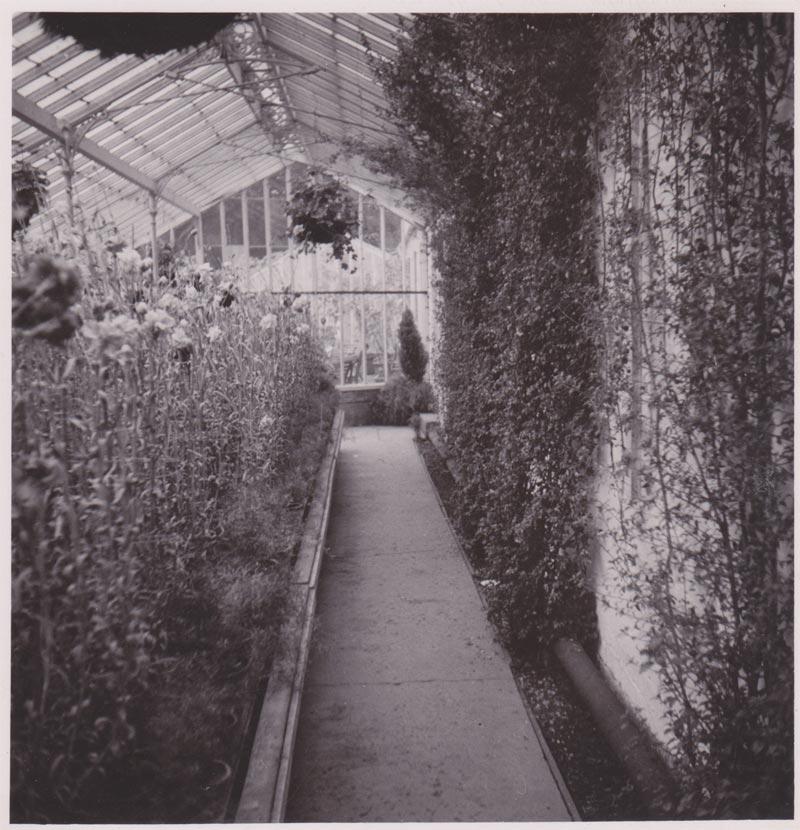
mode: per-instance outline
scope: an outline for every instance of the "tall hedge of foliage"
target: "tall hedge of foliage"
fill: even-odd
[[[448,438],[464,472],[463,517],[487,574],[497,580],[490,609],[512,642],[540,656],[555,637],[570,633],[591,647],[594,637],[593,598],[585,583],[587,487],[596,440],[592,403],[598,379],[591,320],[597,292],[591,224],[595,186],[585,147],[596,116],[598,65],[603,36],[590,18],[439,15],[417,17],[395,63],[383,71],[382,79],[402,134],[402,148],[374,155],[416,195],[434,227],[433,246],[440,278],[442,346],[437,368],[445,398]]]
[[[617,16],[424,15],[413,19],[395,62],[379,69],[400,136],[397,142],[368,150],[373,162],[413,193],[432,228],[441,312],[438,370],[449,441],[463,471],[462,510],[465,527],[488,573],[498,581],[490,609],[514,645],[541,655],[554,639],[567,633],[593,646],[595,598],[584,580],[593,544],[612,553],[620,613],[635,617],[642,664],[658,668],[676,768],[684,775],[683,812],[693,815],[784,815],[791,810],[792,659],[791,460],[792,290],[792,21],[778,15]],[[604,480],[617,499],[598,504],[598,483]]]

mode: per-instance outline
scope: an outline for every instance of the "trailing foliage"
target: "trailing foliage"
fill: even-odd
[[[356,259],[353,241],[358,231],[358,212],[345,187],[335,180],[324,180],[319,172],[313,172],[305,186],[294,193],[287,207],[287,213],[290,219],[293,239],[299,244],[301,252],[313,251],[318,245],[331,245],[331,256],[339,261],[343,270],[348,270],[348,262]]]
[[[598,148],[607,183],[601,226],[605,243],[603,317],[607,333],[608,401],[604,410],[607,457],[615,472],[609,477],[604,546],[613,551],[617,580],[609,589],[622,613],[636,612],[635,634],[660,672],[661,694],[670,721],[673,747],[688,776],[683,811],[693,816],[786,817],[792,812],[793,595],[792,590],[793,131],[792,126],[793,52],[791,20],[778,14],[634,18],[628,36],[629,67],[622,87],[630,107],[610,108]]]
[[[684,776],[683,815],[779,816],[791,811],[792,755],[792,430],[792,22],[782,15],[617,16],[424,15],[412,20],[396,61],[379,69],[401,138],[388,146],[361,149],[416,197],[431,226],[439,281],[441,336],[437,366],[449,441],[463,472],[461,519],[489,575],[498,581],[490,609],[512,643],[542,655],[555,638],[567,634],[593,645],[595,596],[585,583],[590,544],[599,546],[599,598],[628,620],[642,651],[640,665],[657,667],[676,767]]]
[[[191,801],[209,799],[230,776],[231,737],[241,731],[241,697],[231,716],[227,675],[237,676],[241,689],[253,691],[252,679],[268,669],[262,662],[279,623],[289,560],[300,513],[290,514],[290,506],[301,506],[319,445],[331,421],[330,384],[304,314],[264,298],[237,296],[238,302],[222,304],[224,275],[183,271],[153,287],[152,265],[128,249],[114,255],[83,232],[83,242],[57,250],[28,241],[16,251],[14,276],[13,403],[11,802],[16,821],[216,819]],[[195,681],[173,697],[183,674]]]

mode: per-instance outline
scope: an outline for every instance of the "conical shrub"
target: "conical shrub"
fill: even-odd
[[[417,383],[422,382],[427,366],[429,358],[423,344],[412,313],[408,308],[402,314],[398,330],[399,350],[399,359],[402,372],[409,379]]]

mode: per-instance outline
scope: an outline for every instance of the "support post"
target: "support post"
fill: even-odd
[[[195,242],[196,250],[195,254],[196,258],[196,262],[198,267],[203,264],[205,260],[204,251],[204,246],[202,220],[202,214],[196,214],[194,220],[195,228],[197,232]]]
[[[158,198],[156,193],[152,191],[149,193],[150,231],[151,256],[153,263],[151,271],[150,298],[152,302],[153,287],[156,281],[159,269],[159,259],[157,232]]]
[[[62,127],[63,154],[62,159],[62,173],[64,177],[65,185],[65,192],[67,204],[67,212],[70,228],[74,228],[75,221],[74,204],[74,191],[73,187],[74,171],[74,136],[70,127]]]
[[[379,205],[380,229],[381,272],[381,287],[384,292],[386,291],[386,264],[385,241],[385,211],[383,205]],[[384,382],[388,381],[388,336],[387,313],[387,301],[385,292],[382,297],[383,354]]]
[[[250,261],[249,228],[248,205],[247,188],[243,188],[241,192],[241,208],[242,222],[243,242],[245,261],[245,272],[249,282],[250,266]]]
[[[291,197],[291,175],[290,166],[284,167],[285,189],[285,208],[287,208]],[[286,218],[287,238],[287,243],[290,260],[294,253],[294,249],[291,231],[292,231],[291,220],[287,212]],[[292,293],[295,287],[294,272],[294,267],[290,267],[290,286]]]
[[[268,275],[268,288],[271,296],[274,290],[273,279],[272,247],[271,230],[271,214],[270,193],[269,176],[262,181],[263,191],[264,207],[265,239]]]
[[[363,237],[363,225],[364,219],[363,200],[363,196],[359,193],[358,204],[358,245],[362,287],[366,289],[365,276],[366,271],[365,267]],[[362,378],[362,383],[366,383],[367,371],[367,364],[366,315],[366,306],[365,295],[361,294],[361,314]]]

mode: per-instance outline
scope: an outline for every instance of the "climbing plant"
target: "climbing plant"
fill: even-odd
[[[311,171],[306,184],[294,193],[287,207],[287,214],[290,220],[293,238],[298,244],[302,252],[312,251],[319,245],[330,245],[332,257],[339,261],[343,270],[348,270],[356,257],[353,241],[358,233],[358,211],[346,188],[340,182],[324,177],[320,171]]]
[[[585,579],[587,560],[587,496],[595,443],[592,401],[599,380],[590,319],[597,295],[591,222],[595,185],[585,146],[596,115],[598,60],[605,32],[592,17],[429,15],[416,18],[395,62],[379,71],[402,137],[398,144],[370,151],[374,163],[393,174],[415,197],[432,226],[442,312],[440,357],[437,364],[447,417],[447,435],[465,475],[461,499],[462,520],[485,573],[497,582],[490,598],[490,611],[512,644],[527,655],[544,658],[555,637],[570,633],[591,648],[594,642],[594,601]]]
[[[360,151],[413,195],[432,230],[442,328],[437,367],[449,442],[462,468],[461,521],[485,573],[496,581],[489,610],[517,651],[542,658],[555,638],[570,634],[591,649],[596,642],[595,602],[617,602],[641,646],[641,666],[657,669],[675,769],[684,777],[682,815],[777,816],[791,813],[792,658],[791,457],[793,232],[792,130],[793,50],[791,19],[778,15],[606,16],[426,15],[413,18],[395,61],[378,66],[399,139]],[[608,596],[586,580],[593,546],[612,567]]]
[[[682,809],[694,815],[773,817],[791,815],[792,757],[792,305],[793,301],[792,62],[791,23],[779,15],[635,17],[628,31],[627,107],[609,111],[598,153],[607,184],[602,217],[604,290],[602,318],[608,333],[609,397],[604,413],[609,460],[614,463],[607,544],[615,553],[618,597],[642,616],[636,630],[649,660],[658,667],[675,750],[691,783]]]

